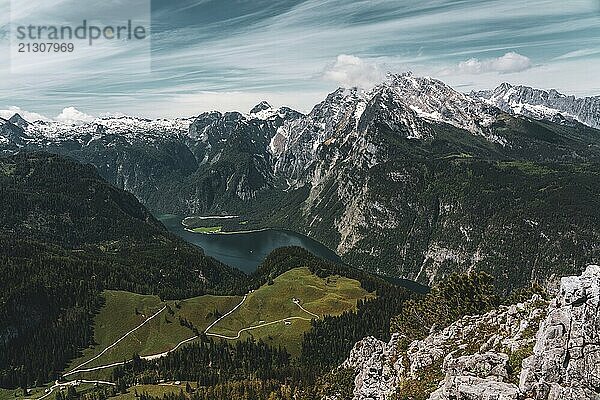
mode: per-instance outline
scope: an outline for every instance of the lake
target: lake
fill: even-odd
[[[170,231],[186,241],[202,248],[206,254],[228,265],[239,269],[247,273],[253,273],[270,252],[278,248],[289,246],[296,246],[301,247],[321,258],[336,262],[341,262],[340,257],[334,252],[320,243],[304,235],[290,231],[275,229],[270,229],[245,233],[221,234],[210,234],[194,233],[187,231],[181,223],[183,218],[179,216],[168,215],[157,217]]]
[[[341,258],[333,251],[317,241],[301,234],[286,230],[272,229],[244,233],[217,234],[194,233],[186,230],[181,223],[183,217],[172,215],[165,215],[157,217],[170,231],[190,243],[202,248],[205,254],[214,258],[228,265],[239,269],[249,274],[255,271],[269,253],[278,248],[290,246],[302,247],[318,257],[342,264]],[[381,276],[383,278],[397,285],[405,287],[415,292],[423,294],[429,291],[428,287],[406,279]]]

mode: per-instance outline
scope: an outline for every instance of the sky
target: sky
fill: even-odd
[[[115,114],[126,114],[153,118],[192,116],[208,110],[231,110],[246,111],[263,99],[275,106],[285,105],[306,112],[339,86],[371,87],[385,78],[387,72],[399,73],[406,71],[441,79],[461,92],[493,88],[503,82],[528,85],[544,89],[554,88],[564,93],[580,96],[600,96],[600,0],[371,0],[134,0],[104,0],[101,8],[92,0],[0,0],[0,51],[7,56],[13,54],[9,46],[17,21],[42,21],[49,24],[83,17],[108,21],[109,10],[150,24],[148,39],[134,42],[114,41],[108,47],[99,45],[70,57],[48,57],[41,61],[16,63],[10,56],[0,58],[0,117],[18,111],[33,118],[64,119]],[[126,2],[128,12],[119,12]]]

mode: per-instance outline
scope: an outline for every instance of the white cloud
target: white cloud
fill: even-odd
[[[501,73],[510,73],[521,72],[531,68],[533,66],[531,60],[526,56],[513,52],[509,52],[500,57],[481,60],[476,58],[472,58],[468,60],[460,62],[457,67],[447,71],[448,74],[455,73],[474,75],[492,72]]]
[[[74,107],[70,107],[64,108],[60,114],[53,118],[49,118],[41,114],[25,110],[17,106],[10,106],[5,109],[0,109],[0,118],[8,119],[17,113],[27,121],[30,122],[34,122],[39,120],[48,122],[51,121],[56,121],[68,124],[77,124],[94,121],[95,117],[84,113],[78,110]]]
[[[352,55],[341,54],[337,56],[336,62],[329,66],[323,74],[323,79],[336,82],[342,86],[348,87],[352,87],[356,86],[364,88],[368,88],[373,86],[383,80],[385,74],[380,70],[376,64],[367,62],[360,58]]]
[[[11,118],[14,114],[18,114],[28,122],[34,122],[38,120],[48,121],[51,120],[43,115],[37,113],[24,110],[19,107],[15,106],[10,106],[6,109],[0,109],[0,117],[6,119]]]
[[[68,107],[63,109],[61,113],[55,117],[56,121],[68,124],[79,124],[87,122],[91,122],[94,120],[93,116],[86,114],[78,110],[74,107]]]

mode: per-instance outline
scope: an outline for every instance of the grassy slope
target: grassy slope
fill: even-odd
[[[108,290],[103,293],[105,304],[95,319],[94,328],[94,334],[95,346],[84,350],[82,357],[79,358],[70,363],[67,371],[84,362],[92,358],[109,345],[113,343],[130,330],[134,328],[156,312],[164,305],[158,296],[142,295],[121,291],[114,291]],[[102,357],[97,360],[102,362],[113,353],[109,351]],[[100,364],[93,362],[86,366],[92,367]],[[135,313],[137,307],[138,314]]]
[[[209,227],[199,227],[191,229],[194,233],[217,233],[222,231],[223,226],[211,226]]]
[[[128,331],[136,327],[148,317],[152,315],[166,304],[173,310],[173,316],[166,310],[120,342],[102,356],[86,365],[84,368],[99,366],[130,359],[134,352],[145,356],[163,352],[171,349],[181,341],[194,335],[191,329],[183,326],[179,323],[179,317],[185,318],[201,331],[205,329],[215,318],[211,313],[216,309],[223,313],[232,308],[240,301],[239,297],[231,296],[202,296],[175,302],[171,301],[163,304],[157,296],[149,296],[117,291],[105,291],[106,304],[96,317],[94,332],[97,345],[84,351],[84,355],[71,363],[67,371],[98,354]],[[137,307],[139,314],[134,313]]]
[[[96,318],[95,327],[96,346],[85,351],[83,356],[72,362],[67,371],[98,354],[105,348],[161,308],[164,304],[168,304],[173,314],[165,310],[99,358],[83,367],[88,368],[131,359],[134,352],[143,356],[156,354],[170,350],[183,340],[194,336],[193,330],[179,324],[179,316],[189,321],[201,332],[216,319],[215,313],[221,315],[234,308],[241,300],[239,296],[202,296],[179,301],[161,302],[158,297],[139,295],[127,292],[105,291],[106,304]],[[234,337],[240,329],[261,323],[274,321],[294,316],[312,318],[291,301],[298,298],[305,309],[319,315],[337,315],[356,307],[357,299],[373,296],[360,287],[360,282],[351,279],[335,276],[323,279],[314,275],[306,268],[295,268],[275,278],[273,285],[265,285],[250,294],[241,307],[214,327],[210,332]],[[290,325],[280,323],[243,333],[239,339],[243,340],[249,337],[260,338],[274,346],[285,346],[292,355],[299,355],[303,334],[312,327],[309,320],[292,320]],[[109,379],[110,370],[101,370],[71,376],[68,378]],[[143,316],[135,313],[136,307]]]
[[[371,295],[361,288],[358,281],[341,277],[331,277],[323,279],[314,275],[306,268],[296,268],[285,273],[274,279],[273,285],[265,285],[249,295],[245,303],[237,310],[214,327],[210,332],[234,337],[240,329],[251,326],[295,316],[311,319],[311,315],[304,312],[297,305],[292,302],[293,298],[299,299],[302,306],[309,311],[318,315],[338,315],[347,310],[355,309],[357,300]],[[310,321],[293,320],[290,326],[280,323],[242,333],[241,340],[248,337],[261,338],[266,342],[275,346],[281,345],[286,347],[293,356],[299,354],[303,333],[311,328]]]

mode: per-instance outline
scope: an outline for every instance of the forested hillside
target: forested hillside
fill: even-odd
[[[354,342],[366,334],[388,335],[390,317],[396,313],[404,300],[412,296],[408,291],[358,269],[321,260],[298,248],[284,248],[274,251],[252,275],[247,276],[204,256],[200,250],[169,234],[133,196],[111,186],[100,178],[93,167],[81,165],[62,157],[40,153],[17,155],[0,159],[0,201],[7,206],[0,211],[0,266],[2,274],[0,312],[0,387],[10,387],[40,385],[57,378],[68,362],[93,341],[92,320],[102,305],[101,290],[114,289],[158,295],[165,299],[178,299],[209,293],[225,294],[234,293],[241,294],[269,283],[286,271],[303,266],[322,278],[337,275],[358,280],[364,289],[377,294],[377,298],[358,303],[358,310],[314,322],[313,332],[304,339],[303,356],[292,362],[286,349],[273,349],[266,345],[247,343],[239,357],[275,354],[278,367],[266,365],[258,368],[260,380],[286,382],[288,376],[301,376],[312,382],[323,371],[333,366],[343,358]],[[162,367],[165,373],[143,374],[145,380],[167,379],[175,375],[216,385],[240,380],[245,370],[238,368],[246,362],[227,359],[233,363],[220,372],[216,380],[215,375],[180,364],[177,375],[171,368]],[[142,370],[126,368],[115,376],[119,381],[131,383],[143,378],[137,374],[155,368],[154,363],[144,363]],[[197,351],[214,355],[230,350],[214,342],[207,347],[198,346]],[[187,355],[183,358],[175,353],[172,360],[190,360]],[[174,365],[169,357],[164,365]]]
[[[0,386],[5,387],[45,382],[55,377],[69,359],[91,340],[91,318],[100,305],[99,291],[106,288],[156,294],[166,298],[183,298],[215,291],[222,293],[241,291],[246,282],[243,274],[203,255],[201,250],[184,242],[166,231],[133,196],[113,187],[100,178],[93,167],[81,165],[61,157],[44,154],[21,154],[0,160],[0,262]]]

